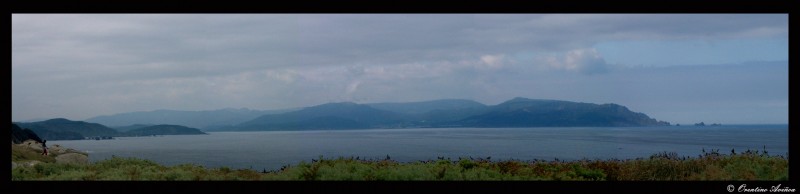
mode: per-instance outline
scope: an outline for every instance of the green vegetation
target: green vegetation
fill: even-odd
[[[115,157],[87,165],[43,163],[28,167],[19,167],[12,169],[12,180],[579,180],[583,181],[612,180],[788,180],[788,158],[749,151],[743,153],[726,155],[715,152],[707,153],[696,158],[678,158],[676,153],[658,153],[646,159],[593,161],[589,160],[569,161],[520,161],[516,160],[502,161],[491,161],[487,159],[463,159],[455,160],[443,159],[405,163],[400,163],[389,159],[381,160],[363,160],[351,158],[326,159],[321,156],[310,163],[302,162],[294,166],[287,166],[277,171],[261,172],[247,169],[207,168],[198,165],[188,164],[166,167],[147,160]]]
[[[40,150],[36,150],[30,147],[19,144],[12,144],[11,154],[12,162],[38,161],[45,162],[54,162],[56,161],[54,157],[41,155],[42,151]]]

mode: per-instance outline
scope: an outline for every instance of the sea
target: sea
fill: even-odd
[[[309,162],[313,159],[331,159],[340,157],[378,160],[389,159],[402,162],[408,162],[441,158],[455,160],[460,158],[487,159],[494,161],[507,160],[559,160],[563,161],[587,159],[592,160],[649,158],[653,154],[664,152],[674,152],[681,156],[694,157],[713,150],[726,154],[748,150],[765,150],[771,155],[788,155],[788,125],[724,125],[718,126],[603,127],[492,128],[424,128],[345,130],[285,131],[235,132],[210,132],[206,135],[175,135],[136,137],[120,137],[110,140],[90,140],[48,141],[50,145],[59,145],[87,152],[92,162],[113,157],[133,157],[151,160],[163,165],[194,164],[212,168],[227,167],[235,169],[276,170],[287,165],[296,165],[302,161]]]

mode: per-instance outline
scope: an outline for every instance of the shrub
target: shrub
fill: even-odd
[[[232,169],[228,167],[222,167],[211,169],[192,164],[184,164],[167,167],[148,160],[114,157],[87,165],[43,163],[31,167],[21,166],[12,169],[12,180],[197,180],[788,180],[788,159],[780,156],[770,156],[765,154],[747,153],[733,155],[709,154],[695,158],[679,158],[674,154],[663,152],[646,159],[623,160],[573,161],[529,161],[525,162],[513,160],[492,162],[487,160],[479,160],[461,159],[456,162],[444,159],[405,163],[401,163],[391,160],[355,160],[351,158],[326,159],[320,158],[309,163],[301,162],[295,166],[286,166],[279,171],[263,173],[248,169]]]

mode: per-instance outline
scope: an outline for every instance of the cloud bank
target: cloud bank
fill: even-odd
[[[12,14],[12,118],[17,119],[62,117],[81,119],[104,114],[160,109],[201,110],[235,107],[270,109],[298,107],[338,101],[371,102],[410,101],[446,98],[470,98],[486,103],[496,103],[515,96],[551,98],[568,98],[579,101],[627,103],[574,91],[571,87],[599,80],[627,80],[637,76],[618,73],[633,65],[612,63],[594,46],[601,43],[620,41],[702,41],[721,42],[743,40],[788,40],[788,15],[771,14],[566,14],[562,15],[516,14],[174,14]],[[631,92],[618,85],[595,85],[600,89]]]

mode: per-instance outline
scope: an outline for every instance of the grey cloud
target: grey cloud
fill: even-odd
[[[231,107],[245,107],[265,109],[303,106],[334,101],[413,101],[447,97],[458,98],[472,97],[487,102],[514,96],[520,89],[502,89],[496,84],[507,83],[527,89],[532,83],[552,82],[543,78],[554,74],[572,77],[571,72],[541,72],[535,64],[545,62],[519,59],[518,54],[556,53],[555,66],[561,69],[606,77],[611,66],[591,47],[598,42],[624,40],[677,40],[694,39],[707,40],[788,36],[788,16],[749,14],[658,15],[640,14],[611,15],[581,14],[553,15],[523,14],[262,14],[135,14],[12,14],[12,116],[16,118],[65,116],[79,119],[101,114],[162,108],[195,110]],[[58,108],[43,104],[59,104]]]

